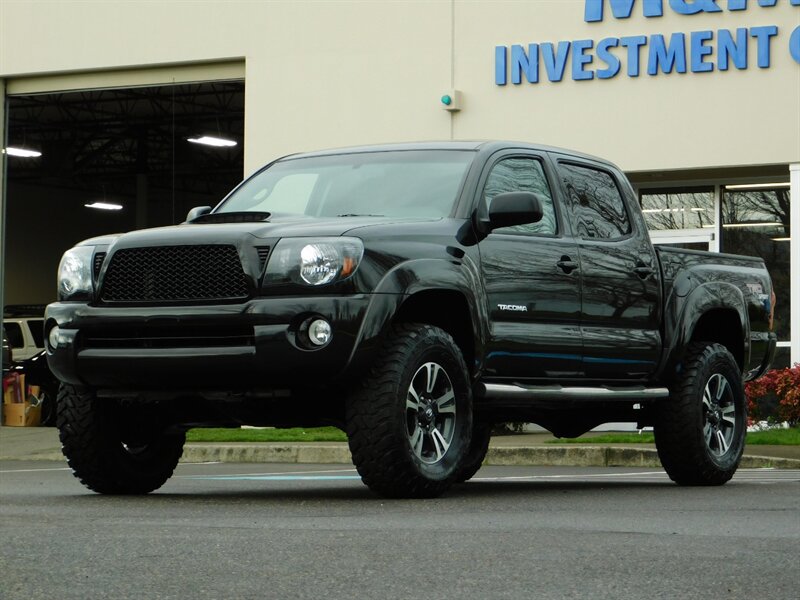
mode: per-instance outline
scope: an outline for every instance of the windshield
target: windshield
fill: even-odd
[[[445,217],[450,215],[463,178],[474,153],[470,151],[440,150],[418,150],[343,154],[313,157],[284,159],[255,175],[234,192],[216,212],[258,211],[319,217],[378,216],[405,217]]]

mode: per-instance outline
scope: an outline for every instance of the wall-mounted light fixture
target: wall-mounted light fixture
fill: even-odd
[[[443,109],[450,112],[456,112],[462,110],[462,93],[458,90],[452,89],[444,93],[440,98],[440,104]]]

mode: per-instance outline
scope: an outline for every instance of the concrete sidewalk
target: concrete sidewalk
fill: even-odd
[[[654,444],[626,444],[608,445],[547,443],[555,438],[548,433],[528,433],[517,435],[499,436],[492,439],[485,464],[492,465],[559,466],[608,466],[661,468]],[[329,442],[282,443],[190,443],[185,446],[182,462],[226,462],[351,464],[351,457],[346,442]],[[1,426],[0,431],[0,460],[63,460],[57,430],[45,427],[24,428]],[[771,446],[756,445],[746,447],[741,466],[745,468],[800,468],[800,446]]]

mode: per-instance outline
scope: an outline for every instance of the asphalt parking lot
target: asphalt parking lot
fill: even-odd
[[[85,490],[61,462],[0,461],[0,558],[3,598],[490,598],[797,598],[796,575],[800,560],[800,470],[740,470],[732,482],[719,488],[679,488],[659,469],[548,467],[484,467],[475,479],[432,501],[388,501],[370,494],[348,465],[246,464],[182,464],[164,488],[147,497],[104,497]]]

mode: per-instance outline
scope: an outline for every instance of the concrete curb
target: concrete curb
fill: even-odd
[[[191,463],[208,462],[272,463],[346,464],[352,464],[351,454],[347,445],[325,445],[309,443],[295,444],[209,444],[187,444],[184,448],[181,462]]]
[[[484,464],[499,466],[550,466],[662,468],[655,448],[611,446],[498,446],[490,447]],[[295,444],[255,443],[231,443],[227,444],[193,443],[185,446],[181,462],[188,463],[223,462],[228,463],[262,463],[353,464],[347,444],[332,443],[326,444],[303,443]],[[800,469],[800,459],[745,455],[740,464],[740,468]],[[66,461],[60,451],[53,449],[22,456],[0,456],[0,460]]]
[[[662,468],[656,449],[612,446],[501,446],[490,447],[484,464],[502,466],[534,466],[633,467]],[[189,463],[207,462],[296,463],[329,464],[352,464],[352,459],[347,445],[326,445],[305,443],[301,444],[186,444],[181,461]],[[741,468],[767,468],[800,469],[800,460],[794,459],[747,455],[742,458]]]

